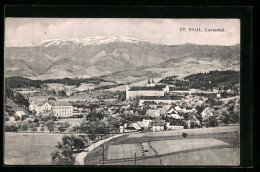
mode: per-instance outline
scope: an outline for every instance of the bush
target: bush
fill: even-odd
[[[10,125],[6,125],[5,128],[5,132],[17,132],[18,130],[18,126],[14,124]]]
[[[22,131],[28,131],[29,127],[29,124],[26,122],[22,122],[19,126],[19,130]]]
[[[189,135],[187,133],[182,133],[183,138],[185,138]]]

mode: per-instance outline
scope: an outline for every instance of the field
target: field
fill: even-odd
[[[52,165],[51,158],[51,154],[57,144],[57,142],[61,141],[61,139],[63,135],[59,134],[38,134],[40,133],[34,134],[12,133],[5,133],[4,142],[4,161],[6,165]]]
[[[215,165],[239,165],[239,126],[232,126],[230,127],[223,127],[175,131],[155,132],[131,134],[118,138],[109,142],[105,143],[105,164],[110,165],[134,165],[135,158],[134,157],[136,152],[136,160],[137,165]],[[92,165],[102,164],[102,157],[103,151],[99,146],[96,149],[89,153],[85,159],[85,163]],[[189,135],[185,139],[182,135],[183,131]]]

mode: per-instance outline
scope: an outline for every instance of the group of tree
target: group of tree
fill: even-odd
[[[201,89],[212,89],[213,87],[222,89],[227,90],[227,89],[231,89],[237,84],[240,82],[240,72],[236,71],[229,70],[225,71],[220,71],[214,70],[216,71],[210,71],[207,73],[199,73],[190,75],[185,77],[184,79],[189,80],[190,84],[190,88]]]
[[[79,132],[82,133],[88,134],[89,139],[91,140],[95,140],[96,138],[100,139],[99,138],[103,139],[102,138],[110,133],[109,130],[109,129],[105,122],[99,120],[95,121],[86,121],[88,120],[84,121],[80,124],[79,128]]]
[[[71,125],[67,122],[59,124],[59,126],[57,128],[61,134],[62,133],[65,132],[70,126]]]
[[[187,122],[191,125],[191,129],[193,127],[215,127],[221,125],[231,124],[235,124],[239,123],[240,113],[239,99],[229,100],[231,101],[225,102],[219,100],[219,99],[208,97],[206,101],[203,103],[199,105],[195,104],[193,98],[191,98],[189,102],[185,101],[181,101],[177,104],[183,109],[187,110],[183,112],[179,112],[179,116],[180,115],[184,117],[184,121],[186,121],[184,127],[187,128]],[[202,117],[202,113],[207,107],[213,115],[209,116]]]
[[[57,143],[56,150],[53,151],[51,155],[52,162],[53,162],[57,165],[74,165],[74,159],[75,161],[74,153],[75,153],[83,149],[87,143],[86,139],[83,139],[83,137],[75,136],[72,135],[68,136],[63,136],[62,141]]]
[[[26,98],[22,95],[18,93],[13,97],[13,100],[14,102],[27,108],[29,107],[29,102],[27,98]]]

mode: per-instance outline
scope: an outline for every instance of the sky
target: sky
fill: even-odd
[[[40,18],[5,18],[5,46],[22,46],[34,42],[50,39],[62,39],[79,38],[99,36],[122,36],[166,44],[176,45],[179,44],[192,43],[206,45],[232,45],[240,43],[240,19],[141,19],[143,18],[136,19],[98,18]],[[181,32],[179,28],[201,28],[203,31],[205,28],[212,29],[219,29],[224,28],[225,32]]]

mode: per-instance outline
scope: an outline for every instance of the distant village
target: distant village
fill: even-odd
[[[145,131],[154,131],[179,130],[191,128],[207,127],[212,126],[212,127],[231,123],[238,123],[239,103],[239,88],[234,90],[231,89],[223,90],[216,88],[209,90],[190,89],[189,84],[184,86],[176,86],[177,77],[166,83],[155,83],[154,79],[149,79],[145,85],[141,86],[132,86],[126,85],[125,91],[119,92],[124,95],[117,94],[110,96],[115,100],[108,103],[102,94],[112,94],[110,91],[102,90],[98,92],[92,92],[90,90],[83,93],[89,95],[95,95],[98,101],[94,102],[88,101],[66,101],[66,98],[59,99],[59,97],[52,94],[47,94],[44,100],[38,100],[36,95],[33,97],[29,95],[43,90],[34,88],[16,89],[13,90],[13,97],[22,92],[30,92],[23,95],[28,102],[27,108],[23,103],[21,107],[14,111],[11,106],[7,104],[5,108],[5,120],[8,125],[19,123],[16,131],[20,131],[21,125],[28,124],[29,128],[21,129],[21,131],[46,132],[60,132],[59,128],[63,128],[62,132],[83,132],[87,130],[80,129],[85,121],[93,121],[97,120],[101,122],[107,133],[123,133]],[[54,121],[54,126],[50,129],[47,123],[50,120]],[[229,115],[235,115],[235,117],[227,117],[222,115],[226,113]],[[30,127],[31,123],[36,123],[35,127]],[[230,97],[232,98],[227,102],[224,101]],[[226,98],[221,98],[224,93]],[[189,83],[189,81],[181,79],[185,82]],[[118,98],[124,96],[124,100]],[[230,105],[233,108],[230,110]]]

